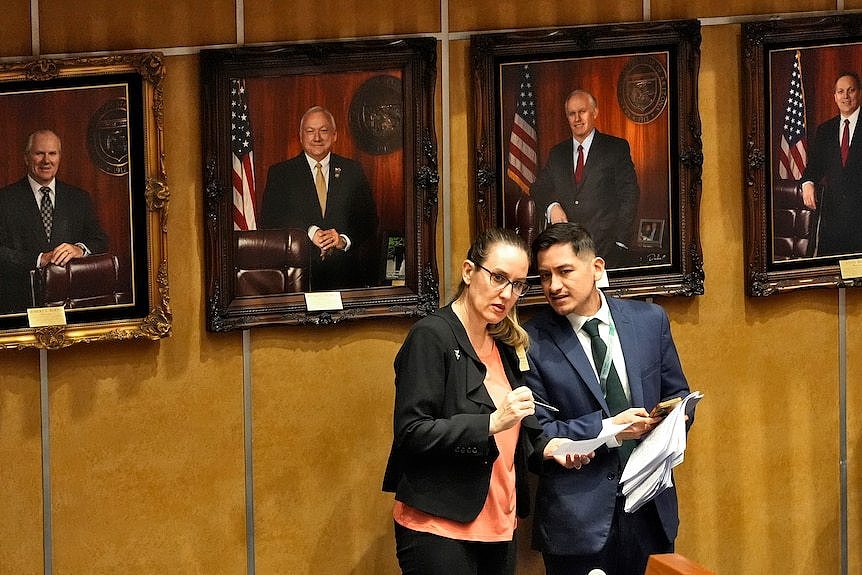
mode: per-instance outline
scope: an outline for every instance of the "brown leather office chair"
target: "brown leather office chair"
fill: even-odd
[[[526,242],[528,246],[531,246],[533,241],[538,234],[538,226],[537,222],[535,201],[528,195],[522,194],[515,204],[515,220],[516,226],[515,230]]]
[[[31,299],[34,307],[51,306],[61,306],[71,309],[120,304],[125,295],[119,291],[119,260],[114,254],[96,254],[90,256],[73,259],[63,266],[50,264],[41,268],[31,270]]]
[[[285,229],[281,230],[234,231],[236,242],[235,246],[234,265],[236,275],[235,294],[239,296],[255,296],[272,294],[305,292],[308,288],[308,239],[305,231],[300,229]]]
[[[816,247],[816,215],[803,204],[801,191],[797,189],[797,183],[792,180],[776,180],[773,189],[772,197],[773,201],[773,226],[774,260],[782,260],[811,257]]]
[[[507,228],[511,229],[521,236],[527,243],[528,247],[538,234],[540,230],[540,222],[538,217],[537,219],[535,202],[530,195],[526,194],[518,188],[513,186],[505,191],[506,196],[504,220]]]

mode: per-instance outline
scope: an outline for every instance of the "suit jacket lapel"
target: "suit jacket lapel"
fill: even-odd
[[[327,212],[334,208],[341,201],[342,185],[342,177],[341,179],[342,167],[340,158],[334,154],[331,154],[330,159],[328,188],[327,197]]]
[[[464,359],[456,359],[456,364],[460,361],[471,362],[482,365],[480,360],[471,343],[464,327],[449,305],[440,309],[441,315],[448,321],[459,347],[460,353],[465,356]],[[492,411],[497,410],[484,384],[484,381],[477,378],[465,378],[467,383],[466,396],[477,403],[488,406]],[[468,369],[468,364],[464,363],[464,369]],[[457,351],[452,350],[454,354]]]
[[[23,227],[28,231],[25,232],[35,240],[35,245],[45,245],[47,242],[40,211],[36,204],[32,189],[26,176],[21,184],[20,190],[20,205],[26,206],[24,215],[25,221],[31,222]]]
[[[584,165],[584,174],[581,186],[586,185],[590,178],[591,174],[594,174],[601,169],[602,164],[608,159],[609,155],[603,150],[605,141],[602,135],[597,129],[594,134],[589,154]]]
[[[52,222],[52,231],[51,248],[58,244],[53,238],[68,237],[67,228],[69,223],[68,202],[68,197],[58,180],[55,184],[55,201]]]
[[[625,361],[626,372],[631,396],[631,406],[644,406],[643,384],[640,376],[641,370],[639,348],[634,327],[630,316],[618,300],[608,297],[607,301],[610,309]]]
[[[598,379],[577,336],[567,318],[551,312],[553,320],[550,327],[549,332],[558,347],[572,366],[588,390],[599,403],[604,411],[610,413]]]
[[[848,167],[852,164],[858,163],[862,157],[862,136],[860,132],[862,128],[862,122],[858,121],[851,140],[846,167]],[[840,141],[838,147],[840,156]]]

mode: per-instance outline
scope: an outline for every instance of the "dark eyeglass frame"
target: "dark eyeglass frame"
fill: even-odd
[[[493,271],[476,262],[471,262],[476,266],[489,274],[489,281],[491,286],[501,292],[505,290],[507,286],[511,286],[513,295],[520,297],[528,291],[529,287],[529,283],[521,280],[512,281],[504,275]]]

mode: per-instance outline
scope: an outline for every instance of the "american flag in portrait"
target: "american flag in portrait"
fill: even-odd
[[[807,162],[807,138],[805,101],[799,49],[795,53],[784,113],[778,156],[779,164],[779,178],[797,180],[801,178]]]
[[[255,189],[255,182],[253,160],[253,135],[249,115],[246,93],[245,81],[241,79],[231,79],[231,139],[232,161],[232,175],[234,226],[235,230],[256,230]]]
[[[521,74],[512,130],[510,135],[507,174],[509,178],[515,182],[524,193],[529,193],[530,187],[536,179],[537,169],[537,155],[536,102],[533,79],[529,66],[524,64]]]

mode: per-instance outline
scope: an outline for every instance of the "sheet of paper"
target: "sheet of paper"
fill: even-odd
[[[625,424],[612,424],[608,426],[595,438],[583,440],[571,440],[566,442],[555,450],[554,455],[564,456],[568,454],[585,454],[593,451],[606,443],[609,439],[622,431],[631,425],[629,422]]]
[[[304,293],[307,311],[313,311],[339,310],[343,309],[343,305],[341,293],[337,292],[308,292]]]

